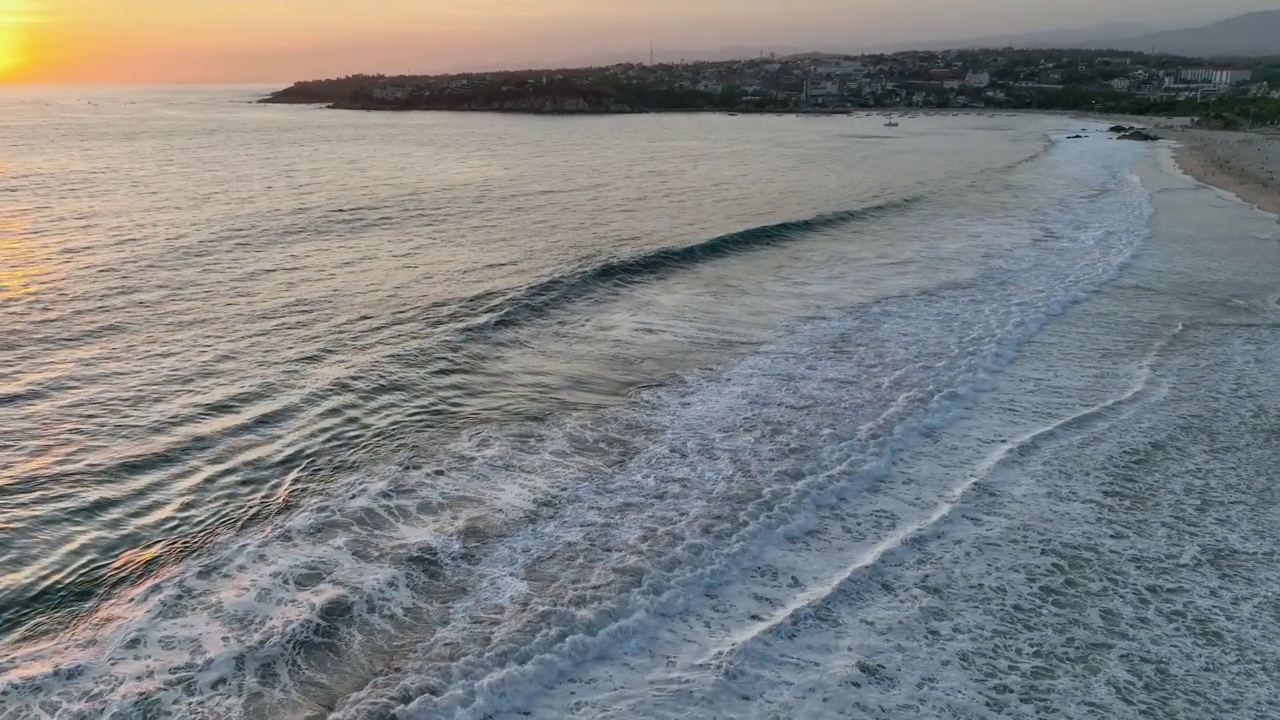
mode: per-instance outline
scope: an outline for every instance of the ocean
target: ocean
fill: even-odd
[[[0,720],[48,718],[1267,718],[1280,716],[1280,496],[1274,483],[1280,462],[1280,251],[1274,218],[1181,175],[1164,146],[1110,140],[1100,125],[1058,116],[979,114],[885,118],[664,114],[598,117],[349,112],[251,103],[264,89],[11,89],[0,93]]]

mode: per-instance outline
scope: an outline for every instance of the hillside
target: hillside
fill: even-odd
[[[449,90],[446,82],[430,77],[408,77],[388,78],[359,75],[336,79],[300,82],[260,100],[262,104],[324,104],[336,109],[385,110],[440,110],[531,113],[538,114],[621,113],[637,112],[638,108],[629,100],[608,89],[570,81],[560,81],[542,84],[522,83],[520,88],[485,82],[474,82],[465,89]],[[389,85],[404,87],[404,95],[392,98],[378,96],[373,90]]]
[[[1045,30],[1031,33],[1007,34],[914,43],[910,49],[934,50],[1014,47],[1023,48],[1054,48],[1091,46],[1096,43],[1121,40],[1153,32],[1157,29],[1133,23],[1113,23],[1082,28]],[[894,45],[895,50],[902,49]]]
[[[1122,39],[1098,38],[1082,43],[1078,47],[1135,51],[1148,51],[1154,46],[1158,52],[1193,57],[1229,56],[1256,57],[1280,54],[1280,10],[1253,12],[1201,27],[1144,34]]]

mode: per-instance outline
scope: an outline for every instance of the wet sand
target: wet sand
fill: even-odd
[[[1280,135],[1273,134],[1197,130],[1159,131],[1162,136],[1181,143],[1174,153],[1178,163],[1184,171],[1198,180],[1235,194],[1245,201],[1271,213],[1280,214]]]

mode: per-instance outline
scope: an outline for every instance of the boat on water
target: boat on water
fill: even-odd
[[[890,120],[883,124],[887,127],[897,127],[899,126],[899,122],[892,120]]]
[[[731,112],[727,114],[729,115],[728,116],[732,117],[736,117],[740,114],[735,112]]]

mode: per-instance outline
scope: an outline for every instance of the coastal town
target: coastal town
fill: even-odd
[[[337,79],[301,82],[272,95],[266,102],[309,102],[356,109],[440,109],[545,112],[635,112],[673,110],[713,110],[737,112],[833,112],[865,108],[1094,110],[1143,114],[1183,112],[1194,115],[1214,107],[1248,106],[1254,123],[1280,123],[1280,61],[1215,62],[1162,54],[1080,50],[1037,50],[1005,48],[848,56],[816,53],[778,57],[762,53],[756,58],[717,62],[629,63],[601,67],[417,76],[356,75]]]

